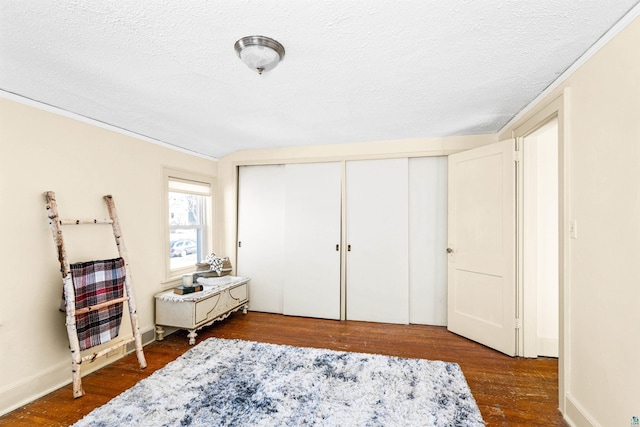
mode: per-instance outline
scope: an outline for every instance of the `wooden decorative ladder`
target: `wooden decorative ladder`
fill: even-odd
[[[44,193],[48,218],[54,241],[57,247],[63,282],[66,305],[66,325],[70,343],[72,362],[73,394],[75,398],[82,397],[85,393],[82,387],[80,368],[83,361],[92,361],[101,356],[130,343],[134,341],[138,361],[141,369],[146,368],[147,364],[144,356],[129,268],[126,249],[122,236],[114,202],[111,195],[103,196],[111,219],[102,219],[72,220],[59,218],[55,193],[50,190]],[[70,264],[67,258],[61,227],[63,225],[79,225],[82,224],[111,224],[119,254],[124,261],[125,269],[124,296],[91,306],[75,310],[75,291],[72,279]],[[76,315],[107,307],[107,306],[127,301],[130,317],[133,337],[118,342],[98,352],[82,357],[76,327]]]

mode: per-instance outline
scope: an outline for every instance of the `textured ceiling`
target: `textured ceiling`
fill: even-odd
[[[221,0],[122,0],[3,0],[0,4],[0,89],[214,158],[245,149],[489,133],[496,132],[551,83],[633,7],[639,0],[458,0],[354,1],[285,0],[273,1]],[[261,76],[249,69],[238,59],[232,46],[239,37],[256,34],[272,37],[285,45],[286,59],[272,71]]]

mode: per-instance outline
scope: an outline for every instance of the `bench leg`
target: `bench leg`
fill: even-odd
[[[188,334],[189,342],[190,345],[194,345],[196,340],[197,334],[195,329],[191,329]]]
[[[156,325],[156,330],[155,328],[156,335],[156,339],[157,341],[161,341],[164,339],[164,335],[165,331],[163,327],[159,325]]]

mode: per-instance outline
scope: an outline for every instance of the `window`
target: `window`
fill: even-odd
[[[183,274],[194,270],[196,262],[202,260],[211,252],[212,228],[212,190],[214,182],[212,178],[174,170],[165,170],[166,208],[166,246],[165,259],[167,280],[172,280]]]

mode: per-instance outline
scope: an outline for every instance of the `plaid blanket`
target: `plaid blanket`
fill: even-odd
[[[118,258],[109,260],[70,264],[76,299],[76,309],[84,308],[110,300],[122,297],[125,278],[125,267],[123,258]],[[123,303],[121,302],[101,309],[76,316],[76,326],[81,351],[105,343],[118,336],[123,310]]]

